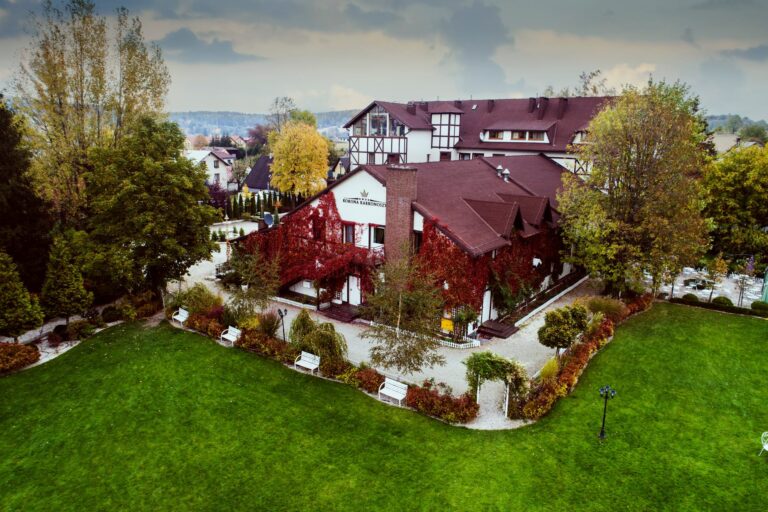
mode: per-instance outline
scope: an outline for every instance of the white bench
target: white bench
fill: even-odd
[[[220,334],[220,341],[225,342],[223,341],[229,342],[233,347],[239,338],[241,334],[241,330],[232,326],[230,326]]]
[[[177,311],[176,311],[172,317],[172,321],[177,321],[182,327],[187,320],[189,316],[189,312],[185,309],[181,308]]]
[[[385,378],[385,382],[380,385],[378,393],[379,400],[381,400],[382,395],[383,395],[398,401],[398,405],[402,405],[402,401],[407,397],[408,385],[402,383],[392,379]]]
[[[306,369],[312,372],[318,371],[320,364],[320,357],[316,355],[303,351],[296,359],[294,363],[294,367],[301,367]]]

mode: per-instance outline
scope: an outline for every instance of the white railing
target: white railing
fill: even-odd
[[[480,340],[467,337],[463,337],[465,343],[456,343],[451,341],[445,340],[440,340],[440,345],[448,348],[461,349],[476,348],[481,346]]]

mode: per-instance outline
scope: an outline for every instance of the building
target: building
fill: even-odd
[[[535,154],[543,153],[573,172],[586,172],[582,165],[568,150],[569,145],[581,143],[590,121],[610,99],[606,97],[588,97],[554,98],[541,97],[537,98],[411,102],[406,104],[380,101],[375,101],[362,110],[344,126],[350,130],[349,145],[350,164],[353,169],[360,165],[402,164],[454,160],[466,160],[482,156],[486,157]]]
[[[272,159],[271,155],[260,155],[255,161],[251,167],[250,171],[246,177],[245,184],[251,192],[267,191],[271,190],[271,167]]]
[[[230,156],[226,151],[222,151],[207,149],[202,150],[190,150],[184,151],[184,156],[197,165],[204,164],[207,174],[206,183],[210,185],[214,184],[218,184],[225,188],[232,179],[232,164],[234,161],[234,157],[225,159],[224,155]]]
[[[284,290],[325,303],[360,305],[371,290],[375,269],[385,258],[399,257],[405,244],[413,244],[417,258],[432,271],[445,302],[444,331],[452,331],[451,320],[458,309],[471,308],[479,317],[468,329],[471,333],[484,321],[497,319],[500,310],[512,308],[509,299],[548,287],[571,271],[568,265],[561,265],[559,258],[561,245],[558,230],[557,193],[561,186],[562,173],[569,172],[544,154],[504,157],[479,157],[474,159],[402,165],[364,165],[346,175],[281,219],[278,227],[252,234],[245,241],[246,247],[257,247],[267,256],[280,254],[281,282]]]

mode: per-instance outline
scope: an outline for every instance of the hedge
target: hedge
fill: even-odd
[[[705,302],[698,302],[677,298],[672,298],[668,302],[679,304],[681,304],[719,311],[729,313],[756,316],[764,318],[768,318],[768,310],[756,309],[751,309],[735,306],[731,306]]]

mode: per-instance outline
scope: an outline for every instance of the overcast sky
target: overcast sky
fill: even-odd
[[[549,86],[575,85],[580,72],[601,68],[611,84],[642,83],[648,76],[689,82],[709,113],[736,113],[754,118],[768,118],[768,28],[768,0],[578,0],[497,1],[493,0],[331,0],[314,2],[293,0],[142,0],[128,2],[96,1],[102,13],[110,13],[121,3],[143,18],[146,38],[161,44],[173,78],[168,104],[171,110],[228,110],[265,113],[273,96],[292,95],[300,106],[315,111],[361,108],[373,99],[400,101],[441,98],[522,97],[534,95]],[[28,12],[38,10],[39,2],[31,0],[0,0],[0,87],[4,88],[17,68],[22,49],[29,43],[22,26]]]

